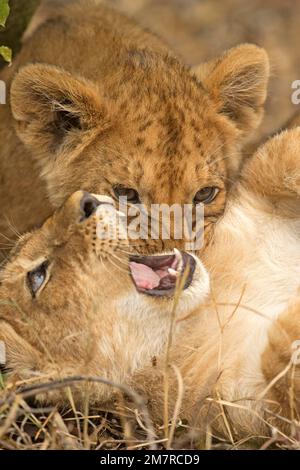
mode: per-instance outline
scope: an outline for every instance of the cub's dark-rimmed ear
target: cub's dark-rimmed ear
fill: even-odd
[[[108,114],[97,88],[92,83],[80,78],[75,77],[62,69],[52,66],[40,64],[27,65],[20,70],[12,82],[11,93],[11,105],[13,117],[16,121],[17,133],[24,144],[40,156],[50,152],[55,154],[70,147],[74,148],[78,142],[82,143],[80,137],[83,132],[93,131],[97,128],[105,130],[110,126]]]
[[[192,71],[217,104],[218,111],[231,119],[240,131],[245,133],[255,129],[259,125],[263,115],[263,109],[267,94],[267,88],[270,71],[269,70],[269,62],[267,54],[265,50],[257,46],[250,44],[243,44],[227,51],[220,57],[212,61],[193,68]]]

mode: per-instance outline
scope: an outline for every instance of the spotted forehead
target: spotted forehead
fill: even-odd
[[[128,168],[135,177],[135,181],[138,185],[145,177],[158,180],[163,184],[181,185],[187,176],[191,182],[195,179],[205,179],[209,174],[224,175],[226,170],[225,153],[225,148],[222,137],[218,132],[217,127],[212,125],[208,128],[204,127],[202,122],[193,118],[181,124],[172,117],[165,116],[159,120],[148,120],[141,130],[139,129],[130,148],[128,159]]]
[[[163,100],[158,96],[148,97],[144,100],[140,100],[138,109],[129,103],[125,118],[120,120],[123,124],[123,137],[129,144],[132,149],[132,155],[141,153],[144,157],[153,158],[156,154],[165,160],[183,159],[188,157],[207,159],[211,158],[216,151],[223,146],[225,138],[220,129],[219,116],[215,112],[206,94],[200,92],[200,96],[193,97],[191,91],[187,94],[182,94]]]

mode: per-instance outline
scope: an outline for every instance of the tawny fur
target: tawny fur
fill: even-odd
[[[241,161],[240,148],[242,143],[259,124],[262,116],[269,70],[265,51],[253,45],[243,45],[233,48],[217,59],[192,71],[181,63],[162,41],[117,12],[94,0],[71,2],[38,12],[25,36],[23,48],[11,67],[1,72],[0,78],[8,83],[11,106],[0,106],[0,134],[1,212],[0,227],[3,248],[14,234],[8,227],[7,220],[21,233],[38,225],[75,190],[81,189],[100,194],[113,195],[113,186],[118,185],[135,188],[139,193],[141,202],[148,207],[152,203],[192,203],[195,193],[203,187],[216,186],[220,189],[218,196],[206,209],[206,234],[223,212],[228,189],[237,175]],[[174,242],[158,242],[144,244],[143,250],[156,251],[174,247]]]
[[[275,136],[247,162],[224,216],[217,224],[213,244],[208,247],[203,260],[211,276],[210,298],[207,273],[199,259],[191,287],[182,292],[177,310],[169,361],[180,371],[185,390],[179,416],[203,431],[208,427],[232,439],[253,435],[268,435],[274,425],[287,432],[292,428],[288,421],[299,416],[299,365],[291,363],[294,341],[299,340],[299,298],[298,294],[300,267],[299,232],[299,189],[297,168],[300,151],[300,127]],[[109,223],[109,218],[102,209],[87,221],[80,221],[80,202],[83,192],[77,192],[41,229],[24,237],[17,245],[2,273],[1,294],[1,322],[0,337],[7,346],[7,365],[12,368],[12,379],[36,377],[40,381],[49,378],[80,374],[101,376],[130,385],[147,396],[149,408],[155,421],[161,421],[164,397],[165,354],[173,302],[168,298],[153,298],[136,292],[128,271],[128,245],[123,239],[100,241],[95,235],[95,225],[101,216]],[[26,273],[46,258],[51,262],[49,280],[36,298],[32,299],[26,283]],[[112,389],[98,385],[78,386],[73,394],[79,403],[88,390],[91,402],[103,402],[112,396]],[[172,416],[177,395],[177,379],[170,368],[169,416]],[[45,400],[65,401],[64,392],[40,397]]]
[[[0,313],[0,339],[4,341],[7,349],[8,367],[12,369],[11,380],[35,378],[40,381],[47,379],[75,374],[86,374],[105,377],[117,383],[128,383],[136,370],[145,368],[154,356],[161,354],[166,344],[172,303],[168,298],[153,299],[136,291],[129,273],[129,249],[127,240],[122,238],[124,229],[122,224],[115,226],[113,214],[101,205],[95,214],[87,220],[82,220],[81,200],[86,193],[79,191],[72,195],[62,208],[46,221],[41,229],[23,236],[13,250],[1,276],[0,298],[5,306]],[[183,293],[177,309],[182,315],[186,315],[202,301],[209,289],[208,275],[201,263],[197,261],[196,276],[191,286]],[[47,280],[33,299],[28,285],[27,274],[46,260],[50,262]],[[97,385],[89,391],[91,402],[101,402],[111,396],[111,389]],[[101,220],[106,234],[105,239],[97,236]],[[81,400],[86,389],[80,387],[75,396],[76,400]],[[117,237],[109,235],[112,225],[117,231]],[[63,401],[59,393],[51,398]],[[105,196],[100,196],[99,201],[106,201]]]

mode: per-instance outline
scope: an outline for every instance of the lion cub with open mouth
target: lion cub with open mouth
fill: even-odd
[[[7,367],[12,370],[12,375],[24,379],[39,376],[43,378],[78,374],[102,376],[120,383],[128,382],[136,370],[146,367],[154,355],[162,354],[168,333],[170,315],[177,277],[188,267],[189,271],[178,306],[178,314],[185,315],[202,303],[209,290],[208,274],[199,260],[190,254],[177,251],[168,255],[138,257],[131,255],[121,213],[116,210],[113,200],[106,196],[95,196],[83,191],[78,191],[37,230],[22,237],[16,246],[1,276],[0,298],[4,301],[0,314],[0,340],[5,341],[7,353]],[[111,392],[108,388],[96,385],[91,391],[91,401],[107,400]],[[77,400],[84,390],[78,389]],[[159,282],[153,283],[155,275]]]
[[[157,419],[162,415],[165,354],[173,308],[176,283],[181,280],[184,285],[176,307],[170,362],[179,369],[185,388],[180,414],[193,425],[210,427],[232,437],[267,432],[270,423],[287,428],[288,420],[299,412],[300,385],[297,361],[291,348],[300,337],[300,304],[295,295],[299,286],[300,263],[299,176],[300,127],[273,138],[252,157],[247,164],[223,219],[217,225],[215,242],[206,253],[205,263],[211,274],[211,290],[206,269],[200,260],[188,253],[176,251],[171,254],[141,257],[130,253],[121,216],[108,197],[76,192],[40,229],[21,238],[2,273],[1,294],[1,322],[0,339],[6,344],[7,368],[11,370],[11,378],[27,379],[36,377],[40,380],[82,374],[86,376],[101,376],[115,382],[128,384],[145,393],[149,399],[149,407]],[[79,402],[87,391],[92,402],[107,401],[112,395],[112,389],[99,383],[81,383],[74,388],[74,398]],[[170,371],[171,390],[169,404],[172,411],[177,395],[177,382]],[[65,393],[61,390],[40,398],[64,402]],[[285,416],[285,421],[276,418],[274,414]],[[290,386],[293,391],[293,398],[288,392]]]

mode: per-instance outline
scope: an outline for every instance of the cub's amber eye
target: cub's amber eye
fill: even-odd
[[[49,261],[44,261],[43,263],[33,270],[27,273],[27,284],[31,293],[32,297],[35,297],[36,294],[44,284],[46,280],[47,276],[47,270],[49,265]]]
[[[197,192],[193,200],[195,204],[203,203],[204,204],[208,204],[212,202],[216,197],[220,190],[216,187],[205,187],[203,188]]]
[[[113,189],[116,197],[118,198],[122,197],[127,198],[127,201],[133,204],[137,204],[140,203],[140,200],[138,192],[134,189],[121,186],[115,186]]]

